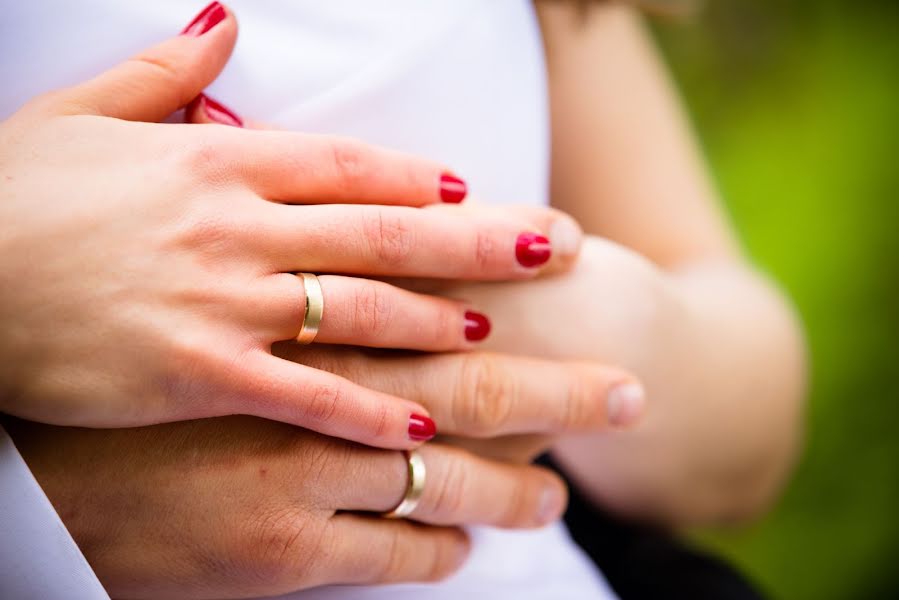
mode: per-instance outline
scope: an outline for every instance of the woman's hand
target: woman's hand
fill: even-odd
[[[531,278],[551,265],[546,244],[533,243],[533,233],[548,229],[559,215],[547,211],[532,219],[414,208],[447,199],[458,200],[458,187],[447,189],[444,166],[344,139],[295,133],[250,131],[235,127],[199,127],[138,122],[159,120],[197,96],[225,64],[237,31],[233,15],[214,5],[184,33],[84,84],[36,99],[0,127],[0,411],[50,423],[116,427],[239,413],[258,415],[381,447],[406,448],[416,445],[426,410],[415,403],[367,390],[342,378],[271,356],[270,344],[297,336],[305,310],[303,285],[293,271],[336,273],[321,278],[326,305],[318,342],[439,350],[470,349],[466,304],[409,293],[389,285],[346,275],[435,277],[483,280]],[[407,206],[353,206],[357,203]]]
[[[629,430],[559,436],[541,443],[553,445],[555,457],[581,489],[606,508],[637,517],[676,524],[730,520],[753,514],[773,498],[788,470],[795,442],[796,402],[773,403],[775,398],[798,399],[797,391],[784,396],[784,384],[796,385],[798,337],[780,300],[759,277],[738,264],[722,261],[699,262],[679,270],[664,270],[631,249],[601,238],[587,237],[575,268],[562,275],[533,282],[461,285],[442,289],[449,296],[475,303],[493,316],[493,331],[483,350],[570,360],[593,360],[630,369],[646,388],[646,399],[633,386],[615,398],[616,409],[627,415],[635,408],[645,409],[646,417]],[[785,355],[782,362],[772,361],[763,373],[748,371],[740,358],[745,354],[755,359],[768,351]]]

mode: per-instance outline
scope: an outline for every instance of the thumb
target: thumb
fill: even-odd
[[[92,79],[54,95],[54,100],[63,102],[61,112],[65,114],[95,114],[135,121],[160,121],[187,104],[215,79],[228,61],[236,40],[238,24],[232,13],[219,2],[212,2],[195,17],[180,34],[146,50]]]

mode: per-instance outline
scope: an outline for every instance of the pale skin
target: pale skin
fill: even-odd
[[[329,314],[314,347],[275,343],[296,335],[303,291],[287,269],[408,277],[435,275],[469,279],[524,279],[569,269],[580,244],[580,229],[558,211],[528,208],[509,215],[490,209],[422,206],[434,202],[433,180],[443,167],[346,140],[219,127],[163,126],[150,124],[196,94],[225,63],[234,35],[230,14],[215,37],[173,39],[83,85],[37,99],[1,127],[12,151],[2,156],[6,216],[18,226],[4,231],[5,276],[18,281],[17,293],[4,295],[4,412],[57,424],[124,427],[118,430],[63,428],[6,418],[4,423],[102,582],[115,597],[223,598],[273,594],[320,584],[435,580],[457,569],[469,549],[461,524],[534,527],[559,518],[567,493],[558,475],[526,464],[546,443],[507,449],[506,437],[527,434],[548,440],[558,433],[633,426],[640,414],[614,414],[614,390],[640,388],[635,376],[622,369],[590,361],[558,362],[479,352],[460,337],[462,303],[406,291],[379,281],[330,275],[321,277]],[[364,414],[364,399],[432,416],[450,437],[484,440],[497,456],[515,455],[514,465],[435,443],[421,450],[432,480],[410,523],[346,513],[387,511],[398,503],[405,489],[403,456],[293,427],[294,423],[389,447],[415,445],[386,439],[390,418]],[[559,222],[568,237],[550,260],[536,267],[517,264],[507,235],[525,227],[559,233]],[[246,411],[282,420],[215,418],[132,430],[125,426]],[[367,354],[350,346],[367,345],[454,353],[427,355]],[[303,407],[311,383],[329,402],[315,410]],[[189,395],[158,398],[157,379]],[[337,205],[348,201],[407,203],[410,207]],[[284,283],[282,293],[266,298],[267,279]],[[284,151],[297,153],[287,164],[269,165]],[[293,375],[270,380],[274,364]],[[218,353],[235,351],[239,357],[220,363]],[[183,339],[191,341],[188,355],[177,352]],[[312,240],[304,253],[292,244]],[[296,193],[298,206],[281,203]],[[59,203],[70,195],[84,202]]]
[[[588,235],[577,266],[569,273],[531,284],[469,285],[444,292],[488,307],[496,317],[487,348],[551,358],[591,359],[629,367],[645,384],[649,401],[644,421],[628,432],[564,436],[556,442],[551,453],[579,488],[607,510],[672,526],[740,521],[759,514],[776,498],[799,450],[805,375],[804,343],[796,316],[779,291],[745,259],[725,218],[679,104],[638,17],[631,8],[619,4],[548,2],[536,4],[547,54],[553,125],[552,204],[575,217]]]
[[[415,400],[448,423],[462,414],[470,416],[444,431],[453,441],[506,461],[487,460],[438,444],[429,445],[428,462],[440,470],[445,451],[468,481],[489,481],[492,468],[522,462],[548,446],[569,475],[602,506],[622,513],[672,525],[735,520],[757,513],[775,496],[796,452],[804,372],[802,340],[794,316],[775,288],[755,272],[741,254],[724,219],[673,96],[632,12],[617,6],[589,6],[584,13],[562,2],[537,5],[547,48],[553,111],[553,204],[571,213],[591,236],[571,273],[528,283],[468,285],[443,292],[491,309],[494,329],[485,347],[541,356],[523,363],[508,355],[476,353],[421,357],[378,357],[348,349],[322,349],[300,355],[295,347],[280,347],[276,353],[381,392]],[[364,582],[435,579],[455,569],[466,551],[457,530],[418,528],[375,520],[346,533],[354,551],[395,524],[396,561],[377,562]],[[507,487],[493,490],[498,507],[514,497],[523,498],[518,518],[466,513],[461,484],[450,516],[436,521],[427,507],[413,518],[434,525],[483,523],[530,527],[538,523],[540,484],[521,494],[522,481],[556,485],[551,475],[522,465]],[[609,390],[622,383],[636,384],[635,375],[605,365],[626,365],[648,389],[645,420],[631,431],[611,431],[608,418]],[[86,497],[38,442],[23,451],[56,504],[83,506],[104,501]],[[305,579],[291,579],[279,589],[346,580],[347,569],[365,560],[346,547],[335,545],[328,564],[306,564]],[[370,470],[373,449],[345,450],[341,443],[326,439],[321,468]],[[350,509],[385,510],[398,500],[397,475],[380,467],[370,490],[392,485],[377,505],[350,505]],[[445,385],[421,390],[423,380],[453,381],[466,370],[475,373],[468,391],[444,405]],[[173,577],[201,591],[192,597],[214,596],[216,572],[199,570]],[[145,460],[172,435],[161,427],[123,460]],[[230,485],[253,498],[255,488],[226,468],[209,487]],[[144,586],[130,597],[172,580],[150,557]],[[102,447],[109,434],[91,432],[68,438],[72,449]],[[320,543],[320,536],[298,536],[286,556],[302,558]],[[158,493],[152,481],[135,477],[124,492],[134,499]],[[326,485],[315,489],[331,502],[322,513],[336,519],[342,506],[336,482],[331,496]],[[258,477],[259,446],[246,450],[237,464],[251,464],[244,477]],[[252,573],[233,583],[243,593],[260,593]],[[213,538],[213,529],[198,522],[190,537],[204,542]],[[159,499],[166,511],[182,504],[179,493]],[[282,425],[262,425],[269,435],[306,436],[281,430]],[[199,507],[187,505],[177,508],[190,523]],[[402,549],[427,560],[413,569]],[[235,436],[260,426],[255,422],[235,425]],[[218,439],[218,425],[209,423],[208,439]],[[51,430],[36,431],[35,439],[56,437]],[[204,447],[203,429],[189,438]],[[284,489],[296,494],[312,493],[302,486]],[[402,471],[402,462],[393,455],[392,468]],[[510,403],[495,411],[498,397]],[[582,411],[591,418],[571,420]],[[210,557],[194,556],[197,565]]]
[[[299,133],[155,124],[199,94],[225,65],[236,38],[236,19],[229,13],[213,28],[200,36],[178,35],[83,84],[37,98],[0,125],[0,221],[6,225],[0,234],[0,410],[20,417],[62,425],[121,427],[232,414],[253,414],[379,447],[404,449],[422,442],[414,424],[428,418],[425,407],[271,355],[271,344],[297,337],[304,317],[304,287],[295,272],[327,273],[320,279],[329,312],[317,342],[432,351],[469,350],[478,345],[466,336],[468,304],[411,292],[360,276],[439,277],[478,280],[527,279],[569,266],[579,244],[580,231],[573,227],[569,253],[523,263],[520,240],[570,218],[549,209],[516,214],[466,210],[454,205],[424,211],[426,205],[438,204],[445,166],[348,139]]]
[[[804,342],[796,316],[779,291],[745,259],[726,220],[672,89],[635,11],[621,5],[596,3],[581,11],[574,3],[548,2],[537,5],[547,53],[553,124],[552,204],[574,216],[588,233],[598,237],[587,244],[580,265],[569,275],[545,282],[465,296],[486,306],[517,306],[515,317],[499,311],[491,348],[524,348],[541,356],[589,358],[630,367],[646,385],[650,405],[642,425],[627,434],[593,435],[562,439],[553,452],[565,469],[598,503],[627,514],[676,525],[740,520],[759,513],[777,496],[798,452],[805,376]],[[546,306],[554,306],[552,336],[521,329],[520,324],[546,317]]]

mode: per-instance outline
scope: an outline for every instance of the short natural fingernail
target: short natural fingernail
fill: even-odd
[[[441,174],[439,187],[441,200],[446,203],[459,203],[463,201],[467,194],[467,185],[463,180],[449,173]]]
[[[534,233],[521,233],[516,240],[516,258],[521,265],[527,268],[533,268],[544,264],[550,259],[552,252],[552,247],[549,239],[542,235]]]
[[[456,545],[454,549],[455,550],[451,564],[451,572],[455,572],[465,563],[471,552],[471,543],[469,538],[463,534],[463,535]]]
[[[538,504],[537,519],[540,524],[546,524],[558,519],[563,511],[564,497],[557,486],[550,486],[543,490]]]
[[[607,398],[607,411],[609,422],[612,426],[625,428],[632,426],[638,422],[642,414],[645,403],[645,393],[643,388],[640,384],[632,382],[615,385],[609,392]]]
[[[491,324],[488,318],[483,314],[473,311],[465,311],[465,336],[468,341],[476,342],[484,340],[489,334],[491,330]]]
[[[188,105],[186,113],[187,114],[194,110],[201,110],[207,118],[216,123],[236,127],[243,127],[243,122],[241,118],[230,109],[212,98],[204,94],[201,94]]]
[[[412,414],[409,419],[408,432],[409,438],[414,441],[426,441],[432,439],[436,434],[436,426],[433,420],[426,416],[418,414]]]
[[[583,234],[581,229],[573,219],[567,216],[559,216],[551,226],[549,232],[549,236],[553,249],[558,252],[561,256],[566,257],[576,255],[581,245]]]
[[[198,37],[208,32],[225,18],[228,15],[224,8],[219,2],[215,1],[206,6],[182,31],[181,35],[192,37]]]

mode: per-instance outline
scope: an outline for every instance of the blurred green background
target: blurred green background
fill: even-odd
[[[899,367],[894,346],[899,338],[899,238],[895,231],[899,218],[899,1],[717,0],[687,20],[656,20],[653,26],[694,119],[726,203],[748,249],[759,265],[780,281],[798,305],[807,329],[813,369],[805,453],[790,487],[776,509],[757,525],[733,533],[705,533],[700,536],[734,560],[774,598],[810,600],[899,598]]]

